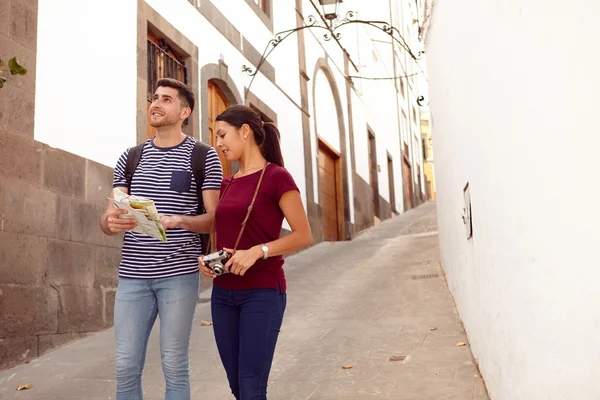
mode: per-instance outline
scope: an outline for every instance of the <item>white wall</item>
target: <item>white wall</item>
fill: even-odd
[[[592,400],[600,397],[600,316],[598,236],[598,180],[597,153],[600,146],[597,115],[600,102],[600,58],[595,50],[600,32],[600,3],[583,0],[571,0],[568,5],[558,0],[483,2],[461,0],[435,2],[427,43],[436,170],[441,255],[448,282],[493,400]],[[467,242],[461,220],[462,188],[468,180],[471,187],[474,238]]]
[[[315,113],[314,118],[316,126],[316,133],[338,153],[341,151],[340,138],[340,121],[338,121],[336,104],[331,86],[322,68],[316,72],[315,85]]]
[[[112,167],[125,148],[135,145],[136,131],[136,17],[137,7],[135,1],[108,0],[100,3],[75,0],[38,0],[38,29],[36,77],[35,129],[34,136],[36,140],[98,162]],[[105,21],[111,21],[110,26],[106,26]],[[66,15],[77,15],[72,18]]]

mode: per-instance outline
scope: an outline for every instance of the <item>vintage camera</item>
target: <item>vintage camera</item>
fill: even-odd
[[[225,272],[224,266],[228,260],[231,254],[223,250],[219,250],[219,251],[206,255],[203,259],[205,265],[211,269],[217,276],[223,275]]]

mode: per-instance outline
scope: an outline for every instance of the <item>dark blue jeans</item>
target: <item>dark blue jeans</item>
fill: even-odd
[[[231,390],[237,400],[266,400],[267,384],[277,340],[286,306],[286,294],[274,289],[227,290],[213,285],[211,308],[215,337],[219,353],[226,372]]]

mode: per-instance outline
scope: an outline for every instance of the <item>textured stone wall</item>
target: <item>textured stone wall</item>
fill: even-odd
[[[392,215],[391,204],[386,200],[382,197],[380,196],[378,197],[379,205],[379,216],[381,221],[386,220],[392,217]]]
[[[355,206],[355,227],[357,233],[374,225],[374,214],[371,190],[370,184],[357,174],[355,174],[354,202]],[[391,218],[392,214],[391,210],[391,206],[389,202],[380,196],[378,197],[379,207],[379,216],[381,221]]]

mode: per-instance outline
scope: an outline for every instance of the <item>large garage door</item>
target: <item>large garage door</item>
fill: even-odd
[[[322,217],[324,232],[324,240],[329,241],[335,241],[339,240],[338,198],[337,187],[336,161],[337,157],[323,145],[319,143],[319,194],[320,192],[319,200],[322,210]]]

